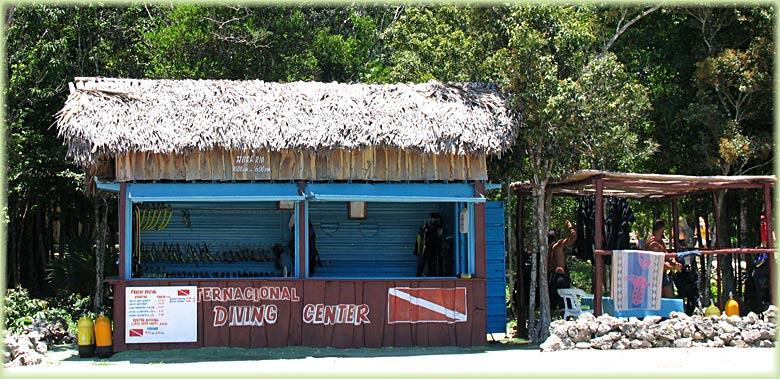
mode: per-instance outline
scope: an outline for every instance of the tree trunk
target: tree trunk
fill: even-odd
[[[739,190],[738,195],[739,193],[739,248],[748,248],[749,238],[748,213],[748,203],[747,205],[748,195],[746,190]],[[736,261],[736,268],[737,272],[736,277],[736,288],[741,297],[744,292],[744,276],[742,268],[742,263],[745,257],[743,254],[735,254]]]
[[[46,215],[46,207],[42,207],[37,214],[36,220],[36,224],[37,231],[36,236],[37,246],[35,268],[36,272],[35,279],[36,284],[35,285],[38,290],[38,294],[45,294],[47,285],[46,284],[45,276],[48,260],[48,252],[46,246],[45,236],[47,231],[46,226],[45,213]]]
[[[96,258],[95,262],[96,268],[96,282],[94,302],[94,310],[97,314],[102,306],[103,291],[104,271],[104,262],[107,234],[108,212],[108,203],[104,194],[99,193],[95,201],[96,243]],[[101,216],[101,202],[103,211]]]
[[[517,337],[528,338],[527,314],[523,314],[527,307],[528,299],[525,295],[526,291],[525,280],[525,267],[524,262],[526,255],[526,250],[523,243],[523,228],[524,194],[516,193],[517,201],[515,224],[516,236],[515,240],[517,245],[516,252],[517,256],[515,262],[515,280],[513,296],[514,300],[514,313],[517,318]]]
[[[748,235],[749,230],[748,223],[748,213],[747,196],[746,191],[739,191],[739,203],[740,207],[739,220],[739,247],[744,248],[748,247],[749,236]]]
[[[25,202],[24,210],[16,220],[18,227],[14,236],[14,250],[13,254],[15,258],[14,261],[14,265],[12,273],[13,276],[14,286],[21,285],[22,281],[22,266],[21,261],[23,241],[24,241],[23,234],[25,231],[25,226],[29,207]]]
[[[6,282],[7,288],[13,288],[19,283],[18,262],[19,257],[18,253],[19,235],[19,231],[21,228],[21,224],[16,214],[18,205],[13,201],[9,201],[8,212],[10,216],[6,231],[7,235],[7,247],[6,278]]]
[[[513,293],[514,293],[514,279],[517,274],[514,270],[515,265],[514,262],[517,256],[514,235],[514,229],[512,226],[512,195],[510,185],[510,178],[507,177],[502,188],[504,196],[505,212],[506,252],[506,265],[505,271],[508,275],[507,280],[509,298],[508,300],[511,311],[515,309]]]
[[[529,324],[534,326],[529,332],[529,336],[532,343],[541,343],[549,336],[550,313],[550,306],[547,276],[548,248],[547,234],[549,227],[549,211],[551,204],[547,195],[547,186],[548,178],[535,175],[532,184],[533,218],[535,230],[535,252],[538,251],[539,263],[531,270],[531,288],[529,314]],[[540,311],[539,320],[535,316],[535,292],[538,288],[539,293]],[[532,263],[536,263],[535,256]]]
[[[720,190],[716,192],[716,205],[719,211],[718,216],[716,232],[716,247],[721,248],[726,248],[730,247],[730,242],[729,237],[731,234],[731,227],[729,213],[730,208],[725,200],[727,190]],[[733,292],[735,289],[734,277],[731,254],[717,254],[718,269],[722,272],[721,282],[723,291],[718,295],[722,303],[718,305],[721,309],[729,292]]]
[[[538,236],[540,245],[543,246],[540,252],[539,276],[540,280],[540,326],[537,331],[538,335],[537,341],[542,342],[546,340],[549,335],[549,328],[551,321],[550,299],[549,294],[548,266],[549,256],[548,231],[550,228],[550,219],[552,204],[552,194],[547,187],[547,180],[543,180],[542,203],[543,208],[542,219],[542,225]]]
[[[529,299],[528,316],[527,320],[528,324],[528,333],[530,343],[535,343],[536,333],[536,324],[537,320],[536,315],[536,292],[538,287],[537,284],[537,275],[538,265],[537,260],[538,256],[537,249],[533,246],[531,254],[531,267],[529,285]]]

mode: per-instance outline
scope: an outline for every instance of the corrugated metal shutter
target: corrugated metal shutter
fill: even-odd
[[[287,227],[289,219],[293,211],[282,211],[277,209],[277,201],[263,202],[233,203],[209,203],[205,202],[187,203],[165,203],[172,205],[174,212],[167,227],[163,230],[141,231],[141,240],[144,245],[155,244],[158,248],[165,244],[178,244],[182,252],[186,251],[188,245],[202,244],[207,243],[211,253],[219,257],[225,252],[246,249],[270,251],[276,242],[286,247],[291,238],[291,232]],[[237,273],[244,276],[250,273],[281,273],[275,269],[273,260],[264,262],[249,259],[232,262],[205,262],[179,263],[159,262],[148,265],[155,268],[155,272],[164,267],[166,272],[179,271],[196,274],[204,273],[233,274]],[[182,210],[189,211],[190,227],[184,225]]]
[[[436,212],[441,214],[445,224],[445,236],[452,236],[454,232],[454,205],[450,203],[404,203],[370,202],[366,203],[368,217],[364,220],[348,220],[347,202],[310,202],[309,207],[309,220],[313,223],[316,234],[316,245],[324,266],[316,269],[314,278],[330,277],[349,278],[373,278],[416,277],[417,258],[413,253],[415,241],[420,228],[429,218],[429,213]],[[448,239],[452,251],[454,251],[454,239]]]
[[[505,254],[505,239],[504,206],[503,202],[491,201],[486,203],[486,273],[487,329],[487,333],[506,333],[506,299]]]

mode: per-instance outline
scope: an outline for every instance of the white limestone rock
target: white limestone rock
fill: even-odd
[[[563,347],[563,342],[559,337],[555,335],[551,335],[551,336],[547,338],[545,342],[540,345],[540,351],[544,352],[560,351]]]

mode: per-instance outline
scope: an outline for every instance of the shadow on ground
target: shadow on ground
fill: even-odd
[[[538,349],[538,347],[516,339],[492,341],[486,345],[466,348],[460,347],[399,347],[347,349],[304,347],[297,346],[274,348],[259,348],[211,347],[192,349],[176,349],[152,351],[131,350],[117,353],[106,359],[94,357],[90,358],[80,358],[76,345],[64,345],[50,348],[50,355],[58,356],[58,360],[68,362],[78,361],[86,363],[91,362],[95,365],[109,365],[115,362],[127,362],[139,364],[189,363],[215,361],[251,361],[274,360],[289,360],[311,358],[360,358],[383,357],[402,357],[428,355],[469,354],[479,354],[487,351],[504,350],[527,350]]]

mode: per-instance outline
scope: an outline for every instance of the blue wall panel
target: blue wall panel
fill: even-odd
[[[506,333],[506,288],[505,265],[505,237],[504,206],[503,202],[486,202],[486,271],[487,329],[487,333]]]
[[[445,236],[454,236],[454,205],[450,203],[395,203],[373,202],[367,203],[367,220],[348,220],[347,215],[347,202],[309,202],[309,219],[314,226],[316,234],[317,247],[324,266],[317,268],[314,277],[373,278],[396,277],[416,277],[417,257],[413,253],[415,241],[420,228],[429,218],[429,213],[439,212],[445,221]],[[454,238],[448,240],[454,252]]]

